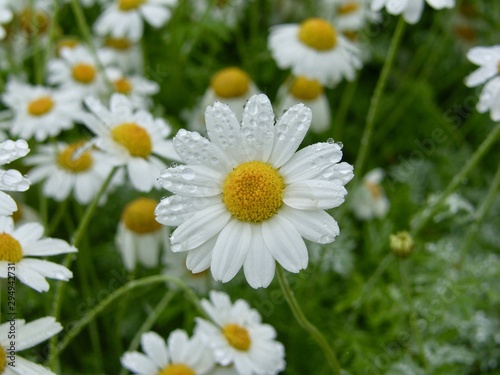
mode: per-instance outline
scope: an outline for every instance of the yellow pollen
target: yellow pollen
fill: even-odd
[[[84,84],[88,84],[92,82],[94,80],[96,73],[95,67],[89,64],[85,63],[78,63],[73,67],[72,72],[73,78],[77,81]]]
[[[124,11],[128,11],[133,10],[139,7],[148,0],[118,0],[118,6],[119,10]]]
[[[7,360],[5,351],[1,345],[0,346],[0,374],[3,374],[3,372],[7,364]]]
[[[242,96],[248,92],[250,84],[250,78],[246,72],[236,67],[230,67],[218,71],[212,78],[210,86],[214,91],[217,96],[224,98],[233,98]]]
[[[336,46],[337,40],[337,35],[335,30],[329,22],[319,18],[309,18],[301,23],[298,33],[298,37],[303,43],[312,48],[321,51],[329,50]]]
[[[124,94],[129,94],[132,90],[132,85],[128,79],[122,77],[122,78],[119,79],[113,82],[114,87],[116,92]]]
[[[347,2],[347,3],[340,5],[337,9],[338,13],[342,15],[346,15],[352,13],[356,11],[360,8],[360,5],[358,3],[354,2]]]
[[[231,346],[238,350],[242,351],[246,351],[250,348],[251,342],[249,334],[247,329],[237,324],[228,324],[223,327],[223,334],[226,339]]]
[[[23,257],[22,247],[18,241],[13,237],[9,234],[2,232],[0,235],[0,261],[6,261],[12,263],[16,263],[20,261]]]
[[[369,181],[364,181],[364,185],[368,190],[373,198],[375,199],[379,199],[382,195],[382,191],[380,185],[377,184]]]
[[[121,218],[125,225],[130,231],[140,234],[154,233],[163,226],[155,220],[154,212],[158,202],[152,199],[142,197],[131,202],[125,207]]]
[[[62,151],[58,154],[57,161],[58,165],[62,168],[70,172],[76,173],[85,171],[91,168],[93,164],[93,160],[90,152],[86,151],[78,155],[78,150],[84,146],[85,142],[78,142],[72,144],[68,146]]]
[[[285,186],[282,178],[276,169],[269,164],[259,161],[251,161],[239,165],[229,173],[223,185],[223,195],[222,199],[230,213],[241,221],[258,223],[266,220],[272,217],[282,205],[282,193]]]
[[[131,41],[125,38],[114,38],[108,37],[105,42],[105,46],[119,50],[127,50],[131,47],[132,43]]]
[[[34,116],[41,116],[51,111],[52,107],[53,109],[54,102],[50,96],[42,96],[30,102],[27,107],[28,113]]]
[[[115,141],[125,147],[129,151],[132,156],[146,158],[151,154],[152,148],[151,138],[145,129],[135,123],[124,123],[117,126],[112,129],[112,136]]]
[[[196,375],[196,372],[193,370],[188,366],[184,364],[170,364],[165,367],[159,371],[156,375]]]
[[[298,76],[294,81],[290,89],[290,92],[295,98],[303,100],[313,100],[323,93],[323,87],[317,80],[313,79],[309,79],[303,76]]]

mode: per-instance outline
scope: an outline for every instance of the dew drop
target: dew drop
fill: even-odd
[[[343,148],[343,143],[339,141],[334,143],[341,149]]]
[[[246,138],[246,139],[248,142],[252,142],[255,141],[256,137],[252,134],[249,134]]]
[[[328,144],[335,144],[335,142],[333,138],[328,138],[327,141]]]
[[[284,141],[286,139],[286,135],[282,132],[278,132],[280,133],[277,133],[277,139],[280,141]]]
[[[195,178],[195,172],[190,168],[186,168],[182,170],[181,175],[185,180],[191,180]]]
[[[179,165],[175,162],[172,162],[170,165],[170,168],[175,168]]]

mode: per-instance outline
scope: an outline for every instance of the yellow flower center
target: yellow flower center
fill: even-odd
[[[77,81],[84,84],[88,84],[90,83],[95,79],[96,71],[95,67],[93,65],[85,63],[78,63],[73,67],[72,72],[73,78]]]
[[[0,346],[0,374],[3,374],[3,372],[7,364],[7,360],[5,351],[1,345]]]
[[[129,11],[137,8],[147,1],[148,0],[118,0],[118,6],[119,10],[124,11]]]
[[[116,92],[124,94],[129,94],[132,90],[132,85],[129,80],[123,77],[113,82],[114,87]]]
[[[500,60],[497,65],[497,69],[499,75],[500,73]]]
[[[337,9],[338,13],[342,15],[346,15],[352,13],[356,11],[360,8],[360,5],[356,2],[347,2],[347,3],[340,5]]]
[[[248,92],[250,84],[250,76],[242,70],[236,67],[231,67],[220,70],[213,76],[210,84],[216,95],[223,98],[229,98],[240,97]]]
[[[132,156],[146,158],[151,154],[152,148],[152,144],[151,139],[147,131],[142,127],[135,123],[124,123],[117,126],[112,129],[112,136],[115,141],[125,147],[129,151]]]
[[[321,51],[330,50],[337,44],[337,35],[335,30],[329,22],[319,18],[311,18],[302,22],[298,33],[298,37],[303,43],[312,48]]]
[[[379,199],[382,195],[382,193],[380,185],[377,184],[369,181],[364,181],[364,185],[367,189],[371,195],[373,199]]]
[[[86,151],[79,155],[78,151],[84,144],[84,142],[78,142],[68,146],[62,151],[58,154],[57,161],[58,165],[67,171],[76,173],[85,171],[91,168],[93,164],[93,160],[90,152]]]
[[[6,261],[10,263],[16,263],[20,261],[23,257],[22,247],[19,242],[13,237],[9,234],[4,232],[0,234],[0,261]]]
[[[142,197],[130,202],[124,209],[122,216],[122,220],[127,228],[133,232],[140,234],[153,233],[160,229],[162,225],[156,221],[154,212],[158,202],[152,199]]]
[[[223,185],[223,195],[222,199],[230,213],[241,221],[258,223],[266,220],[273,216],[282,205],[282,193],[285,185],[282,178],[276,169],[269,164],[259,161],[251,161],[239,165],[229,173]]]
[[[79,40],[75,38],[67,37],[58,41],[56,45],[56,52],[57,56],[60,56],[60,51],[61,53],[62,48],[74,48],[80,44]]]
[[[105,42],[105,46],[119,50],[127,50],[131,47],[132,43],[131,41],[125,38],[114,38],[108,37]]]
[[[290,89],[290,92],[295,98],[303,100],[313,100],[323,93],[323,86],[315,79],[311,80],[303,76],[300,76],[295,79]]]
[[[28,103],[27,110],[30,115],[37,116],[41,116],[49,112],[50,112],[54,105],[54,102],[50,96],[42,96]]]
[[[165,367],[158,372],[157,375],[196,375],[196,372],[193,370],[188,366],[184,364],[170,364]]]
[[[223,327],[223,334],[226,339],[231,346],[238,350],[242,351],[246,351],[250,348],[251,342],[249,334],[247,329],[237,324],[228,324]]]
[[[43,11],[39,10],[34,10],[30,8],[26,8],[21,11],[19,18],[20,20],[20,26],[22,30],[30,36],[43,33],[48,30],[50,20],[48,14]]]

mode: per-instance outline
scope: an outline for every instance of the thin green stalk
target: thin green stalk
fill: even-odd
[[[170,282],[177,285],[185,292],[186,296],[200,313],[204,316],[206,315],[203,310],[197,296],[191,288],[186,283],[179,279],[168,275],[157,275],[131,281],[113,292],[109,296],[94,307],[85,315],[75,323],[69,331],[56,346],[52,357],[50,358],[53,360],[58,357],[63,350],[67,348],[67,347],[76,336],[102,312],[119,298],[136,289],[160,283]]]
[[[412,329],[419,351],[421,361],[426,373],[430,374],[428,362],[424,350],[422,336],[419,329],[417,322],[417,316],[414,304],[410,287],[407,275],[408,272],[406,264],[407,259],[400,259],[400,272],[402,283],[402,285],[406,295],[408,304],[410,308],[410,322]]]
[[[156,306],[152,312],[148,314],[148,316],[144,322],[136,333],[129,346],[127,352],[135,351],[139,346],[142,334],[149,330],[153,325],[156,321],[161,313],[163,312],[177,292],[177,291],[172,289],[167,292]],[[118,375],[127,375],[127,370],[123,367]]]
[[[46,236],[50,236],[55,230],[59,225],[62,219],[67,212],[67,207],[69,199],[70,198],[66,198],[66,199],[59,203],[57,209],[53,215],[52,214],[52,219],[50,222],[46,231]]]
[[[473,155],[464,166],[462,169],[452,180],[436,201],[431,205],[427,206],[419,216],[412,222],[412,235],[415,236],[427,223],[433,216],[438,208],[442,205],[448,196],[455,191],[462,182],[476,166],[497,140],[500,135],[500,124],[497,124],[492,130],[487,137],[481,144]]]
[[[328,363],[333,371],[333,375],[341,375],[341,368],[335,353],[333,349],[326,339],[316,327],[307,319],[294,295],[293,291],[291,289],[281,266],[277,266],[277,270],[278,280],[283,294],[295,318],[301,327],[313,337],[322,350]]]
[[[359,151],[354,166],[354,170],[357,176],[362,176],[364,166],[367,157],[372,137],[376,117],[381,97],[386,86],[389,74],[396,56],[397,50],[403,35],[406,23],[403,17],[400,17],[393,36],[386,59],[383,66],[382,71],[377,82],[374,93],[371,99],[370,106],[367,115],[365,128],[361,139]]]
[[[337,110],[333,125],[334,132],[333,133],[333,138],[336,140],[341,140],[346,117],[349,108],[357,88],[358,80],[355,80],[348,83],[345,88],[342,96],[340,104]]]

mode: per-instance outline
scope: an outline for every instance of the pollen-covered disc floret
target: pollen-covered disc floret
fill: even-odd
[[[155,220],[154,211],[158,202],[152,199],[146,198],[138,198],[127,205],[124,210],[122,215],[122,219],[126,227],[132,231],[139,234],[151,233],[159,230],[162,226]]]
[[[170,364],[165,367],[158,372],[157,375],[197,375],[190,367],[184,364]]]
[[[22,247],[18,241],[13,237],[7,233],[0,233],[0,261],[6,261],[10,263],[16,263],[20,261],[23,257]]]
[[[74,79],[79,82],[83,84],[89,84],[94,81],[94,80],[96,76],[96,69],[93,65],[85,63],[79,63],[75,65],[74,65],[72,69],[72,74]]]
[[[251,80],[247,73],[236,67],[229,67],[219,71],[212,77],[211,86],[217,96],[224,98],[232,98],[239,97],[247,93],[249,89]]]
[[[28,113],[34,116],[41,116],[49,112],[50,112],[54,105],[54,103],[53,99],[49,96],[44,96],[37,98],[28,103],[28,107],[27,109]]]
[[[234,348],[241,351],[248,351],[251,345],[251,341],[248,330],[244,327],[238,324],[230,323],[223,326],[222,329],[223,334],[228,343]]]
[[[139,7],[144,3],[147,1],[145,0],[118,0],[118,8],[122,11],[129,11],[135,9]]]
[[[295,98],[304,100],[309,101],[314,100],[323,93],[324,90],[322,85],[315,79],[309,79],[303,76],[295,78],[290,88],[290,92]]]
[[[81,151],[85,144],[84,142],[77,142],[68,146],[58,154],[57,161],[60,167],[65,169],[71,172],[82,172],[87,170],[91,168],[93,163],[92,157],[89,151]]]
[[[233,216],[242,221],[258,223],[268,219],[274,215],[283,204],[282,197],[282,193],[285,186],[282,179],[277,170],[270,165],[259,161],[253,161],[240,164],[228,175],[223,185],[223,201],[227,208]]]
[[[333,242],[339,230],[335,220],[323,210],[341,205],[347,192],[343,186],[353,177],[352,166],[339,162],[342,154],[340,145],[333,143],[320,143],[306,147],[296,153],[311,123],[311,110],[303,104],[297,104],[289,108],[275,123],[273,109],[267,95],[253,95],[245,105],[240,125],[235,115],[226,104],[218,102],[207,108],[205,115],[209,140],[197,133],[181,130],[174,139],[174,146],[177,153],[186,164],[163,170],[159,179],[162,186],[175,194],[160,202],[156,209],[157,221],[168,226],[179,226],[170,236],[173,252],[187,251],[186,267],[197,273],[209,268],[216,281],[229,282],[242,267],[247,279],[252,287],[267,287],[274,277],[276,261],[290,272],[298,272],[308,265],[308,252],[302,237],[315,242],[326,243]]]
[[[321,51],[333,49],[337,42],[337,34],[333,26],[325,20],[318,18],[311,18],[302,22],[298,31],[298,38],[306,45],[314,49]]]
[[[112,136],[115,141],[125,147],[129,151],[132,156],[146,158],[151,154],[152,148],[152,144],[151,139],[146,129],[135,123],[124,123],[118,125],[112,129]]]

